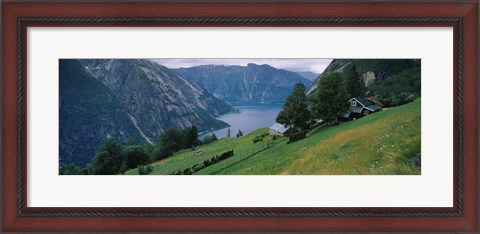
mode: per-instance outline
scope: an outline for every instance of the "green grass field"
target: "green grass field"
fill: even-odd
[[[421,144],[421,122],[420,99],[408,104],[384,110],[359,119],[338,125],[321,128],[307,138],[287,145],[287,139],[281,137],[273,140],[271,136],[266,136],[262,142],[252,143],[255,136],[268,132],[267,128],[259,129],[241,138],[222,139],[211,144],[199,147],[195,151],[189,150],[184,150],[177,153],[172,157],[152,164],[154,168],[152,174],[169,174],[174,171],[182,169],[205,160],[229,150],[233,149],[236,154],[232,157],[200,170],[195,174],[206,175],[227,175],[231,174],[242,175],[380,175],[417,175],[422,172],[413,165],[412,158],[420,152]],[[199,150],[203,150],[204,154],[195,157],[194,153]],[[138,174],[137,169],[127,171],[127,174]]]

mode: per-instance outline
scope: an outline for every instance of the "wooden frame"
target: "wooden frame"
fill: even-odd
[[[2,2],[2,109],[2,231],[8,232],[37,231],[253,231],[415,231],[478,232],[478,31],[478,1],[456,2],[416,2],[372,3],[366,2],[344,3],[315,2],[303,3],[286,2],[268,3],[185,3],[140,3],[134,4],[126,2],[75,3]],[[26,79],[26,28],[33,26],[120,26],[341,26],[448,26],[454,28],[454,132],[455,149],[454,162],[454,206],[450,208],[240,208],[33,208],[26,207],[26,115]]]

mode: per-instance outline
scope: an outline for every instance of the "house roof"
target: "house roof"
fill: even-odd
[[[371,106],[366,106],[365,108],[373,112],[377,111],[377,110],[381,109],[381,107],[374,105],[369,105]]]
[[[383,107],[383,103],[380,102],[380,100],[372,96],[371,97],[367,97],[364,99],[366,99],[374,103],[376,103],[374,104],[380,107]]]
[[[284,125],[277,123],[276,123],[269,128],[277,132],[284,133],[290,129],[289,127],[285,127]]]
[[[364,107],[352,106],[354,107],[349,107],[349,112],[352,113],[361,113],[363,108]]]
[[[366,107],[368,106],[375,105],[375,103],[365,98],[361,97],[354,97],[354,99],[355,99],[362,105]]]

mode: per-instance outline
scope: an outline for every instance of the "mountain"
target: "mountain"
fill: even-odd
[[[113,92],[100,81],[88,74],[77,60],[66,60],[62,59],[59,63],[59,83],[60,87],[59,100],[59,137],[60,165],[71,163],[82,166],[89,162],[99,145],[108,137],[112,137],[120,141],[125,141],[131,138],[140,139],[141,136],[125,111],[119,100]]]
[[[306,72],[296,72],[296,73],[305,78],[311,81],[314,81],[317,77],[318,79],[319,74],[318,73],[314,73],[309,71],[304,71]]]
[[[234,65],[230,66],[222,65],[205,65],[188,68],[184,68],[174,69],[179,75],[202,86],[216,97],[230,103],[282,103],[291,91],[292,87],[299,82],[304,83],[308,88],[313,82],[294,72],[275,68],[269,65],[258,65],[250,63],[246,66],[242,66]]]
[[[96,150],[108,137],[112,137],[121,142],[132,139],[142,142],[156,143],[159,134],[169,127],[180,129],[194,125],[201,131],[226,127],[229,125],[215,118],[219,115],[234,111],[233,107],[215,97],[203,88],[179,76],[167,68],[147,60],[115,59],[93,59],[67,60],[61,59],[60,64],[60,145],[61,150],[60,157],[61,163],[74,163],[83,167],[94,155]]]
[[[355,64],[358,73],[362,78],[367,87],[371,86],[373,84],[387,79],[408,69],[416,68],[420,71],[421,60],[417,59],[334,59],[327,67],[321,75],[315,80],[313,84],[310,88],[307,93],[312,94],[316,90],[319,80],[326,74],[332,72],[338,72],[344,76],[342,77],[347,77],[349,71],[351,67]]]

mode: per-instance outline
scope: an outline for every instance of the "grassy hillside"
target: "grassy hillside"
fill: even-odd
[[[253,140],[256,136],[268,133],[268,128],[263,128],[252,132],[245,136],[238,138],[233,138],[227,139],[223,138],[218,141],[205,145],[199,147],[194,150],[187,149],[177,152],[174,156],[151,164],[153,167],[153,171],[149,174],[168,174],[188,167],[212,158],[225,152],[233,149],[235,154],[232,158],[238,161],[247,158],[251,155],[268,148],[267,143],[271,145],[277,144],[286,140],[285,138],[280,138],[273,140],[271,136],[265,136],[262,142],[253,143]],[[210,170],[214,170],[221,165],[224,165],[224,160],[218,163],[209,167]],[[126,172],[127,175],[133,175],[138,174],[138,169],[133,169]],[[195,153],[201,151],[204,153],[200,155],[195,155]],[[230,160],[229,164],[233,162]]]
[[[196,149],[206,152],[200,156],[194,156],[195,151],[185,150],[168,159],[155,163],[153,174],[167,174],[171,172],[212,157],[225,151],[232,149],[236,152],[234,156],[218,163],[205,168],[195,173],[204,175],[221,174],[260,175],[273,174],[298,175],[296,174],[313,175],[402,175],[420,174],[420,169],[413,166],[412,158],[420,152],[421,143],[420,124],[420,99],[402,106],[388,109],[354,121],[344,123],[340,125],[322,128],[307,138],[287,145],[286,137],[274,140],[269,136],[264,138],[263,142],[253,143],[254,137],[268,131],[268,129],[260,129],[240,138],[224,139]],[[136,169],[126,174],[137,174]],[[271,140],[269,148],[266,144]]]

